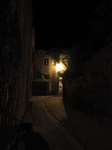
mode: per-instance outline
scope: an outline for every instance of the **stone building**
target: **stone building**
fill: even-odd
[[[58,93],[59,82],[59,78],[58,74],[56,70],[56,64],[58,63],[59,59],[59,54],[54,52],[51,52],[42,50],[39,50],[35,51],[33,62],[33,87],[32,91],[33,95],[37,95],[56,94]]]

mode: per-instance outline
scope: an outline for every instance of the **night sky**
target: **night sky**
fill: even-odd
[[[63,3],[59,1],[41,1],[33,0],[33,12],[34,24],[36,32],[36,42],[35,40],[36,45],[36,49],[40,49],[59,48],[69,48],[73,45],[76,45],[80,43],[80,41],[81,41],[85,40],[85,36],[89,34],[90,30],[90,23],[92,19],[94,11],[99,2],[99,1],[96,2],[92,0],[88,2],[89,1],[79,0],[70,2],[69,0],[68,2],[64,1]]]

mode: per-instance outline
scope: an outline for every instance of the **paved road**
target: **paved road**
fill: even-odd
[[[57,95],[59,96],[36,96],[31,98],[32,104],[32,113],[30,112],[27,119],[26,119],[27,121],[29,117],[31,121],[32,121],[34,129],[35,132],[39,133],[49,146],[51,150],[112,150],[112,129],[87,116],[80,112],[63,103],[61,95]]]
[[[74,138],[63,126],[57,119],[49,110],[45,102],[52,98],[53,101],[54,97],[53,96],[51,97],[41,96],[43,97],[33,97],[32,100],[33,101],[32,108],[32,120],[35,133],[36,132],[40,133],[43,138],[48,144],[51,150],[75,150],[73,149],[79,150],[83,150],[83,148]],[[65,118],[66,116],[66,112],[64,116]],[[63,109],[62,111],[62,116],[63,114]],[[55,108],[55,103],[54,106]]]

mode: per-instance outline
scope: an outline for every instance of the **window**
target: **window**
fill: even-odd
[[[50,59],[46,58],[44,60],[44,65],[49,66],[49,60]]]

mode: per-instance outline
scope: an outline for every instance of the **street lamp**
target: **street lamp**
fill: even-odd
[[[63,65],[61,64],[56,64],[56,68],[57,72],[64,70],[63,69]]]

